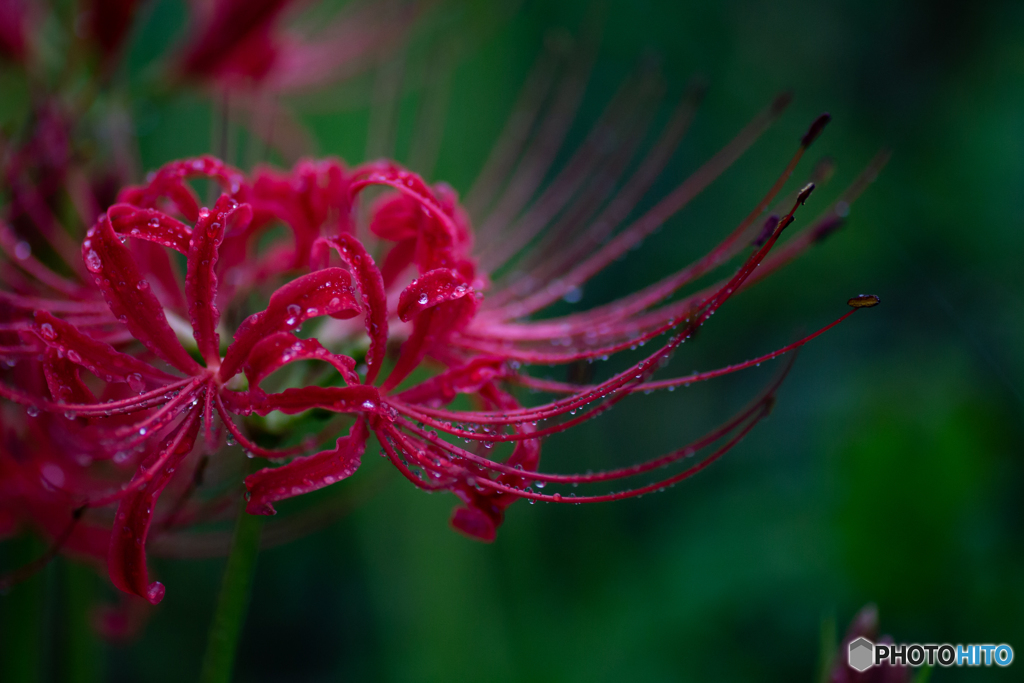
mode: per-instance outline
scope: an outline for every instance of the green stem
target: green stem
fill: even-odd
[[[243,508],[239,513],[231,549],[223,577],[222,585],[210,628],[200,679],[201,683],[227,683],[231,680],[237,647],[245,620],[255,571],[263,520],[260,516],[247,514]]]
[[[0,680],[12,683],[32,683],[42,679],[42,652],[43,618],[45,611],[45,571],[41,571],[12,587],[9,594],[0,596],[0,672]],[[35,537],[26,535],[8,542],[10,557],[9,566],[18,567],[28,564],[46,550],[45,546]]]
[[[92,570],[82,565],[66,560],[61,560],[61,567],[65,588],[65,641],[62,662],[63,680],[73,683],[93,683],[102,680],[103,648],[90,623],[89,613],[94,604],[96,589],[96,577]]]

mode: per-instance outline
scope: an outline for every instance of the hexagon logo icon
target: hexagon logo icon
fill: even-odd
[[[859,672],[865,671],[873,665],[874,653],[874,644],[865,638],[860,637],[850,643],[848,649],[848,662],[849,666]]]

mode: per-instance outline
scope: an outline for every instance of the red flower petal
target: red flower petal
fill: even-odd
[[[379,199],[373,206],[370,227],[371,232],[379,238],[395,242],[416,238],[420,232],[422,222],[427,219],[429,215],[418,202],[402,194],[389,194]]]
[[[373,259],[357,239],[347,233],[334,237],[328,238],[324,241],[337,251],[339,255],[354,274],[366,307],[365,324],[370,341],[366,357],[367,370],[366,383],[373,384],[385,355],[388,333],[387,297],[382,276]]]
[[[181,345],[167,321],[162,306],[150,290],[148,284],[141,278],[134,258],[115,233],[107,216],[103,216],[95,226],[90,229],[83,244],[83,254],[87,269],[95,275],[96,282],[103,292],[112,313],[126,323],[132,335],[152,351],[178,369],[189,374],[198,374],[202,369]]]
[[[325,315],[338,319],[348,319],[360,313],[360,308],[351,292],[351,277],[348,271],[342,268],[327,268],[295,279],[277,290],[271,297],[267,309],[249,316],[240,326],[234,337],[234,341],[228,349],[220,371],[221,379],[226,380],[235,375],[253,347],[259,340],[275,332],[297,328],[309,318]]]
[[[483,357],[473,359],[467,363],[431,378],[395,396],[403,402],[414,404],[433,402],[444,404],[450,403],[458,393],[474,393],[493,380],[502,378],[511,374],[504,359],[497,357]]]
[[[127,188],[119,194],[118,201],[144,208],[155,208],[162,197],[170,199],[186,219],[192,222],[197,220],[199,212],[199,203],[194,193],[183,181],[190,177],[208,177],[217,181],[224,192],[243,201],[249,192],[244,175],[237,169],[212,156],[206,155],[200,157],[174,161],[166,164],[153,174],[146,185]]]
[[[215,331],[221,315],[215,303],[218,283],[215,269],[218,258],[218,246],[223,239],[227,222],[237,206],[237,202],[223,194],[212,211],[202,209],[189,243],[186,283],[185,287],[190,321],[199,350],[206,360],[208,367],[220,364],[220,335]]]
[[[78,365],[57,354],[57,350],[49,348],[46,352],[43,364],[44,375],[49,389],[54,401],[58,402],[82,404],[95,402],[95,398],[92,393],[80,379]]]
[[[461,296],[453,300],[444,301],[419,313],[414,322],[412,334],[402,345],[398,359],[387,379],[381,386],[381,390],[386,392],[399,385],[419,364],[427,354],[443,350],[451,334],[464,328],[476,313],[478,302],[476,296]]]
[[[180,67],[183,73],[193,76],[206,77],[235,73],[257,79],[265,75],[273,63],[277,51],[269,35],[272,23],[281,11],[291,0],[221,0],[211,8],[204,27],[195,32],[195,38],[187,48]]]
[[[37,310],[35,314],[35,323],[34,332],[45,344],[54,349],[64,349],[69,360],[87,369],[100,378],[110,382],[125,382],[142,386],[143,378],[161,381],[172,381],[176,378],[134,357],[117,351],[109,345],[89,337],[72,324],[55,317],[47,311]]]
[[[477,507],[467,506],[455,508],[450,522],[453,528],[476,540],[489,543],[494,541],[496,536],[497,524],[491,517]]]
[[[358,469],[368,434],[364,420],[357,420],[347,437],[338,438],[334,449],[295,459],[284,466],[259,470],[246,478],[245,483],[249,497],[246,511],[250,514],[276,515],[272,503],[284,499],[314,491],[342,480],[350,476]]]
[[[187,255],[192,231],[187,225],[155,209],[141,209],[129,204],[122,203],[111,206],[107,213],[115,232],[156,243]]]
[[[446,268],[441,268],[430,271],[411,283],[400,295],[397,311],[401,321],[408,321],[424,310],[448,301],[452,301],[463,297],[472,292],[465,279],[456,271]]]
[[[264,338],[253,347],[245,364],[244,371],[249,383],[250,391],[256,390],[263,379],[286,364],[302,360],[323,360],[333,365],[350,385],[358,384],[359,380],[354,371],[355,361],[348,356],[333,354],[328,351],[315,339],[300,339],[288,332],[279,332]]]
[[[279,393],[269,394],[259,397],[253,397],[252,408],[258,415],[265,415],[275,410],[288,414],[294,414],[315,408],[320,408],[340,413],[368,413],[381,414],[382,406],[377,388],[365,385],[357,385],[346,387],[324,387],[312,386],[288,389]]]
[[[170,480],[176,467],[191,451],[198,435],[200,421],[197,412],[191,412],[179,427],[164,443],[163,449],[172,449],[173,454],[166,466],[145,485],[122,499],[116,514],[108,557],[108,569],[112,582],[121,590],[141,596],[153,604],[160,602],[164,594],[164,586],[158,582],[149,583],[145,554],[145,544],[157,499]],[[159,458],[162,453],[156,452],[139,466],[140,476],[145,476],[145,470],[150,461]]]

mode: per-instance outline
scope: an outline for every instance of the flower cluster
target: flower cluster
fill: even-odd
[[[731,297],[780,268],[839,228],[851,204],[885,161],[880,157],[817,218],[780,244],[815,185],[785,190],[799,162],[829,120],[825,114],[812,124],[776,181],[751,211],[711,252],[656,283],[589,310],[537,317],[560,302],[578,303],[582,287],[667,222],[743,154],[781,113],[789,99],[781,96],[719,152],[646,211],[639,211],[693,119],[699,89],[685,95],[649,151],[641,154],[657,89],[649,72],[630,78],[562,170],[551,172],[583,93],[592,52],[583,49],[565,66],[553,52],[543,55],[490,159],[463,203],[450,186],[431,183],[389,160],[350,167],[335,159],[298,161],[289,171],[260,166],[249,174],[211,156],[171,161],[131,188],[131,126],[111,133],[113,165],[81,145],[74,132],[89,113],[106,110],[87,97],[55,96],[35,102],[26,135],[3,149],[4,206],[0,226],[0,460],[0,534],[30,525],[52,539],[51,551],[20,573],[30,572],[59,549],[104,562],[116,587],[156,604],[165,588],[149,576],[146,545],[163,536],[235,515],[244,453],[268,465],[244,477],[247,513],[268,515],[278,502],[330,486],[353,475],[372,445],[419,489],[449,491],[459,499],[451,524],[472,539],[492,541],[510,504],[521,499],[561,503],[610,501],[645,494],[687,479],[729,451],[769,413],[783,374],[717,429],[675,450],[629,466],[598,472],[555,474],[540,470],[541,440],[596,418],[632,394],[689,385],[760,364],[810,341],[878,298],[860,295],[840,319],[785,347],[728,367],[676,377],[654,378],[677,350]],[[249,130],[256,138],[289,125],[275,95],[328,83],[362,67],[408,30],[420,4],[354,5],[314,36],[283,30],[288,0],[196,4],[189,35],[163,72],[172,84],[195,81],[251,110]],[[140,3],[96,0],[86,4],[75,40],[93,56],[102,80],[112,73]],[[38,73],[35,42],[45,6],[0,1],[0,55]],[[570,370],[563,382],[536,376],[534,366],[582,367],[614,355],[630,359],[607,379],[590,385]],[[718,281],[692,291],[685,289],[731,267]],[[594,494],[574,495],[578,485],[604,487]],[[104,131],[120,118],[112,114],[95,126]],[[827,164],[810,176],[816,182],[828,175]]]
[[[274,514],[274,503],[339,482],[356,472],[371,434],[394,466],[420,489],[452,491],[461,501],[451,523],[470,537],[491,541],[510,503],[522,498],[558,502],[598,502],[640,495],[686,479],[728,451],[770,411],[778,381],[720,428],[673,452],[627,467],[583,475],[538,472],[541,438],[597,417],[631,393],[685,385],[761,363],[809,341],[877,298],[857,297],[839,320],[785,348],[727,368],[670,379],[652,378],[681,344],[736,292],[769,273],[834,227],[834,210],[774,254],[772,249],[814,187],[809,184],[789,200],[789,211],[753,225],[772,202],[797,159],[745,222],[707,256],[657,284],[590,311],[532,322],[522,320],[586,281],[654,229],[668,210],[660,203],[541,289],[495,290],[478,267],[469,220],[449,186],[434,185],[388,161],[347,168],[339,161],[301,162],[289,172],[260,168],[250,177],[210,156],[165,164],[142,185],[125,189],[87,232],[81,246],[82,281],[56,273],[11,239],[2,244],[16,270],[3,293],[2,352],[9,368],[0,393],[33,417],[20,424],[5,410],[5,445],[0,472],[7,516],[27,513],[70,549],[106,558],[111,579],[121,589],[158,603],[165,589],[147,575],[145,546],[153,525],[163,530],[199,522],[225,500],[202,502],[191,497],[197,471],[226,445],[236,441],[250,455],[278,462],[245,478],[248,513]],[[321,433],[289,448],[269,448],[247,433],[248,417],[318,411],[347,416],[348,432],[320,451]],[[661,339],[654,350],[598,385],[539,380],[522,369],[529,364],[559,365],[603,358]],[[704,459],[676,473],[613,492],[578,497],[540,490],[547,485],[610,483],[634,478],[702,453]],[[666,304],[680,287],[750,248],[734,272],[715,285]],[[279,370],[312,360],[328,372],[293,374],[277,392],[264,387]],[[373,185],[391,189],[373,203],[365,226],[358,221],[360,195]],[[516,398],[516,386],[565,396],[527,408]],[[203,207],[189,180],[211,181],[221,192],[211,207]],[[492,457],[488,449],[501,442],[512,445],[507,458]],[[827,120],[821,118],[801,144],[799,156]],[[472,407],[458,411],[449,405],[458,398]]]

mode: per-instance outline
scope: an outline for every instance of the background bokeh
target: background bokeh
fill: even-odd
[[[595,11],[603,28],[595,67],[566,151],[579,141],[622,81],[644,60],[656,60],[666,85],[663,118],[695,74],[711,87],[687,139],[652,196],[663,193],[714,152],[780,91],[794,89],[797,99],[780,122],[726,175],[642,247],[588,285],[578,306],[600,303],[681,267],[727,234],[767,189],[808,124],[822,110],[834,115],[799,172],[806,176],[818,158],[832,156],[839,166],[833,181],[810,200],[808,214],[824,207],[885,146],[894,156],[877,181],[853,207],[848,226],[773,278],[729,303],[673,361],[675,370],[707,369],[769,351],[843,313],[847,297],[866,291],[881,296],[882,306],[855,316],[802,351],[770,419],[715,466],[669,492],[598,506],[513,505],[493,546],[466,540],[447,525],[453,498],[414,489],[381,459],[370,457],[359,475],[330,494],[353,502],[351,510],[328,528],[260,555],[250,613],[243,635],[236,681],[816,681],[823,633],[844,627],[867,602],[878,604],[883,630],[902,642],[1008,642],[1024,654],[1024,4],[810,1],[441,3],[424,22],[409,55],[403,94],[396,111],[396,154],[414,169],[467,191],[503,124],[544,40],[560,32],[579,35]],[[197,674],[224,560],[154,560],[168,594],[136,641],[118,647],[67,636],[91,601],[113,597],[104,579],[62,561],[4,600],[6,648],[37,648],[43,679],[189,681]],[[661,452],[702,432],[743,403],[778,370],[778,363],[674,393],[633,398],[592,423],[545,443],[544,465],[550,471],[586,470]],[[356,162],[380,150],[372,73],[295,104],[321,153]],[[131,100],[143,167],[211,150],[212,106],[199,94],[141,95]],[[127,78],[143,81],[155,55],[176,42],[185,23],[180,0],[148,2],[144,20],[133,30]],[[432,170],[414,168],[417,157],[430,158],[417,138],[417,112],[440,91],[447,106]],[[1022,668],[934,670],[931,681],[1013,680]],[[43,612],[17,608],[37,590]]]

